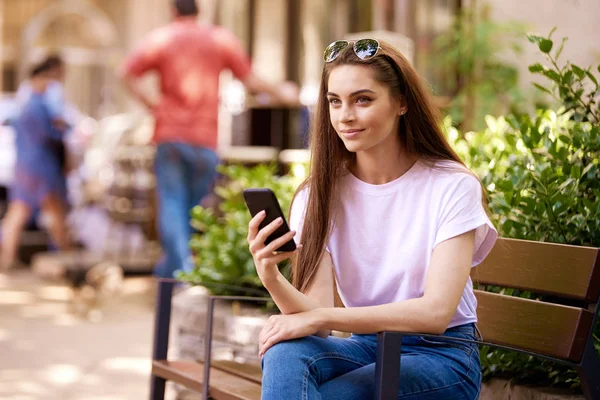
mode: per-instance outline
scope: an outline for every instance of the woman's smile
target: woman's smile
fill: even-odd
[[[345,139],[352,139],[358,136],[361,132],[365,131],[365,129],[359,129],[353,128],[355,129],[342,129],[341,132]]]

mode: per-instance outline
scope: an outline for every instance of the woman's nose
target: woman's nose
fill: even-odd
[[[340,122],[345,123],[351,122],[355,120],[355,116],[353,111],[351,107],[345,106],[342,109],[341,115]]]

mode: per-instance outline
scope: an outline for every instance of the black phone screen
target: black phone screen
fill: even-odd
[[[266,245],[290,231],[288,224],[277,199],[273,191],[267,188],[250,188],[243,191],[243,195],[247,206],[252,216],[253,217],[264,209],[267,214],[259,226],[259,230],[263,228],[276,219],[281,217],[283,222],[272,234],[267,237],[265,244]],[[293,238],[275,251],[287,252],[296,250],[296,245]]]

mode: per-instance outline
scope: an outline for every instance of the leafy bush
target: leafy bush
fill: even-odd
[[[562,104],[560,111],[538,110],[534,116],[512,115],[496,118],[486,116],[487,128],[478,132],[468,132],[462,137],[449,120],[445,122],[450,141],[465,161],[481,178],[488,191],[490,210],[501,235],[505,237],[600,247],[600,113],[597,101],[600,91],[597,80],[590,68],[584,69],[569,63],[561,67],[557,61],[565,40],[553,55],[552,31],[547,38],[529,35],[529,41],[536,43],[551,65],[534,64],[529,68],[531,72],[547,77],[554,85],[549,88],[535,83],[538,89],[552,96]],[[484,348],[482,352],[482,365],[485,378],[496,375],[511,375],[517,380],[565,386],[577,386],[579,381],[575,372],[549,362],[509,352]],[[538,299],[535,294],[502,288],[505,294]],[[600,327],[595,326],[595,347],[600,351]]]
[[[268,187],[276,193],[284,214],[289,210],[294,191],[302,179],[303,167],[292,166],[291,173],[283,176],[276,176],[276,165],[259,165],[251,168],[240,165],[218,166],[218,169],[224,178],[215,188],[215,192],[221,199],[216,209],[197,206],[191,212],[191,224],[199,232],[192,237],[190,244],[194,258],[195,269],[188,273],[180,273],[179,278],[195,284],[205,285],[214,295],[235,295],[246,294],[264,296],[269,296],[257,275],[253,260],[248,249],[247,236],[248,226],[251,216],[245,205],[242,193],[243,189],[254,187]],[[287,274],[287,263],[280,265]]]

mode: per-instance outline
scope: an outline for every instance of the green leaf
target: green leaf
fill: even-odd
[[[548,89],[536,83],[533,83],[533,84],[537,89],[547,93],[551,95],[552,95],[552,92]]]
[[[562,40],[561,44],[555,55],[555,59],[558,60],[562,52],[565,43],[568,38],[564,37]]]
[[[539,63],[537,63],[530,65],[529,68],[528,68],[530,72],[535,73],[543,71],[545,68],[544,66]]]
[[[544,53],[548,53],[552,50],[553,44],[553,43],[551,40],[547,39],[542,39],[542,40],[538,45],[539,49]]]
[[[581,176],[581,167],[578,165],[574,165],[571,169],[571,177],[573,177],[575,179],[579,179]]]
[[[543,75],[544,75],[557,83],[561,83],[561,75],[555,71],[553,70],[545,70],[543,71]]]
[[[586,75],[587,75],[592,82],[597,86],[598,86],[598,82],[596,78],[594,76],[589,70],[585,70]]]
[[[593,164],[589,164],[585,166],[582,172],[582,176],[586,175],[591,169],[595,167],[595,165]]]
[[[585,75],[585,71],[581,68],[576,65],[571,65],[571,68],[573,72],[577,75],[579,79],[582,79]]]
[[[593,212],[594,206],[595,206],[593,202],[586,198],[583,198],[583,203],[587,209],[591,212]]]
[[[544,40],[545,40],[544,38],[530,33],[528,33],[527,36],[528,40],[532,43],[539,43]]]
[[[563,75],[562,79],[562,83],[566,85],[572,84],[573,76],[574,75],[572,71],[568,71]]]
[[[569,136],[562,134],[564,135],[559,135],[559,140],[568,145],[571,144],[571,140]]]
[[[504,194],[505,202],[506,200],[507,204],[512,205],[513,196],[514,192],[512,191],[506,191]]]

